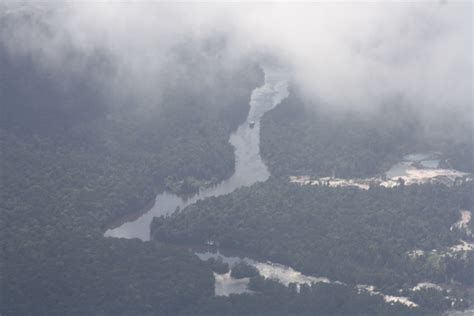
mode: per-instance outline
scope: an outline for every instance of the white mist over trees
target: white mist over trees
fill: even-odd
[[[387,2],[241,3],[169,3],[133,1],[44,2],[0,0],[0,223],[0,315],[328,315],[439,315],[449,308],[467,308],[466,288],[474,286],[474,221],[456,230],[461,214],[471,214],[473,209],[472,6],[468,1]],[[289,266],[288,273],[301,272],[345,282],[307,286],[285,285],[257,276],[245,280],[252,294],[216,298],[213,270],[228,271],[214,262],[202,263],[182,242],[232,249]],[[378,180],[407,170],[460,177],[412,185],[401,178],[397,187],[377,187]],[[363,190],[356,187],[334,188],[333,176],[346,183],[375,179],[374,183],[364,182]],[[409,307],[373,294],[379,291],[393,298],[402,295],[413,302]],[[434,288],[418,291],[418,284],[438,283]],[[314,184],[301,186],[289,181],[295,177]],[[427,161],[405,158],[422,155]],[[170,217],[153,217],[175,211]],[[149,241],[127,240],[135,236]]]
[[[192,45],[195,54],[208,55],[218,50],[218,58],[213,57],[216,72],[224,66],[231,67],[243,58],[259,56],[273,56],[293,69],[294,83],[307,97],[335,112],[350,110],[370,110],[389,99],[397,98],[431,119],[448,114],[459,123],[472,121],[472,6],[469,2],[443,1],[429,1],[417,3],[403,3],[387,2],[375,4],[364,3],[326,2],[291,4],[278,3],[244,4],[207,4],[133,3],[93,4],[89,3],[41,4],[22,9],[22,5],[3,5],[2,19],[12,15],[23,16],[12,28],[7,27],[2,31],[0,41],[13,54],[31,55],[41,67],[80,69],[88,57],[98,54],[107,55],[108,75],[98,72],[90,77],[106,87],[109,94],[123,96],[124,91],[146,98],[156,97],[164,84],[189,70],[182,66],[179,49],[181,44]],[[31,16],[26,18],[31,10],[43,11],[38,25]],[[213,74],[200,80],[215,80]],[[81,55],[72,62],[71,54]]]

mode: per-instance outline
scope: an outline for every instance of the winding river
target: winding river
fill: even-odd
[[[265,80],[263,85],[252,92],[250,103],[250,110],[247,118],[230,137],[229,142],[235,147],[235,158],[236,162],[234,174],[228,179],[215,186],[204,189],[195,195],[186,199],[168,192],[164,192],[156,196],[153,206],[139,216],[129,220],[125,220],[119,225],[109,229],[105,233],[105,237],[124,238],[138,238],[144,241],[150,241],[150,226],[153,218],[169,214],[175,211],[178,207],[182,209],[201,199],[218,196],[230,193],[243,186],[249,186],[257,182],[266,181],[270,175],[269,171],[261,159],[259,147],[260,141],[260,120],[265,113],[272,109],[288,96],[287,73],[281,70],[272,68],[264,68]],[[305,284],[322,282],[326,283],[331,281],[324,277],[307,276],[286,266],[269,262],[261,262],[245,257],[227,257],[220,253],[202,252],[195,252],[202,261],[212,257],[219,257],[231,265],[242,260],[256,267],[260,274],[266,278],[273,278],[286,285],[290,283]],[[216,295],[225,295],[252,292],[247,289],[249,279],[234,280],[228,273],[224,275],[215,275]],[[408,305],[416,305],[404,297],[388,296],[370,289],[374,295],[382,295],[387,302],[398,302]],[[471,310],[463,312],[448,312],[447,315],[473,315]]]
[[[252,92],[248,117],[230,137],[229,142],[235,147],[235,158],[236,162],[234,174],[228,179],[215,186],[201,190],[198,194],[186,199],[167,192],[157,195],[153,207],[139,217],[130,221],[126,221],[117,227],[108,229],[105,233],[105,237],[126,238],[138,238],[147,242],[150,238],[150,225],[153,218],[169,214],[175,211],[177,207],[181,209],[201,199],[230,193],[243,186],[249,186],[257,182],[268,180],[270,173],[260,157],[259,145],[260,141],[260,120],[264,113],[272,109],[288,96],[287,74],[282,70],[271,68],[264,68],[265,80],[263,86],[257,88]]]

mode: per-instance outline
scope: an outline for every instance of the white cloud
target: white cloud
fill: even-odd
[[[86,56],[98,51],[106,51],[115,71],[111,87],[120,90],[131,88],[142,94],[159,93],[160,82],[170,80],[169,70],[182,71],[175,57],[177,43],[196,42],[196,54],[204,54],[199,44],[215,35],[226,38],[227,48],[222,54],[222,65],[231,65],[248,56],[272,54],[292,67],[295,82],[307,96],[337,111],[355,107],[360,110],[371,109],[388,97],[398,95],[422,111],[460,111],[465,119],[472,115],[472,5],[468,2],[439,1],[366,3],[337,1],[309,3],[235,3],[217,4],[187,3],[123,2],[111,4],[94,2],[59,5],[45,20],[50,30],[46,32],[26,26],[14,29],[3,38],[15,53],[32,53],[40,64],[50,67],[65,67],[70,47]]]

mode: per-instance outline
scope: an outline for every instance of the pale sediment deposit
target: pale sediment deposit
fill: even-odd
[[[456,254],[469,252],[474,250],[474,242],[461,239],[458,243],[447,248],[443,249],[434,249],[426,251],[420,249],[416,249],[412,250],[407,253],[411,258],[421,257],[427,255],[450,256],[454,256]],[[456,229],[466,232],[467,237],[472,238],[473,234],[469,228],[469,224],[471,220],[472,213],[468,210],[460,210],[460,219],[450,227],[451,232]]]
[[[255,267],[263,278],[273,280],[287,286],[293,283],[299,292],[300,286],[304,284],[310,286],[317,283],[330,283],[344,285],[349,285],[339,281],[330,280],[328,277],[318,277],[304,274],[288,266],[268,261],[266,262],[260,262],[246,257],[242,258],[225,256],[218,252],[214,253],[206,252],[204,253],[196,253],[201,260],[206,260],[209,258],[219,258],[230,265],[234,265],[238,262],[243,261]],[[237,279],[233,278],[230,271],[225,274],[218,274],[214,273],[215,281],[215,296],[227,296],[231,294],[254,293],[248,287],[250,280],[249,278]],[[414,308],[418,307],[417,303],[412,302],[408,297],[389,295],[383,293],[377,290],[375,286],[371,285],[356,285],[355,287],[359,293],[367,292],[371,295],[377,296],[381,296],[385,302],[392,305],[398,303]],[[422,283],[420,286],[424,286]]]
[[[236,279],[231,277],[230,272],[224,274],[220,274],[214,273],[215,283],[215,296],[228,296],[232,294],[253,293],[248,288],[249,278]]]
[[[407,161],[403,161],[396,164],[379,177],[357,178],[318,177],[305,175],[301,176],[290,176],[288,181],[302,185],[314,185],[336,187],[346,187],[350,186],[362,189],[367,190],[372,186],[382,186],[390,188],[403,184],[408,185],[430,183],[437,183],[444,184],[449,186],[453,185],[458,181],[472,181],[472,176],[471,174],[452,169],[425,168],[416,162]]]
[[[462,230],[468,235],[468,236],[473,237],[472,231],[470,230],[469,225],[470,222],[472,218],[472,212],[468,210],[460,210],[461,216],[460,220],[452,225],[450,229],[451,231],[455,229]]]
[[[440,291],[444,290],[443,289],[442,287],[436,284],[429,282],[421,282],[423,283],[419,283],[414,287],[413,287],[412,291],[419,291],[423,289],[434,289]]]
[[[468,242],[464,240],[460,240],[460,243],[453,246],[449,248],[450,251],[454,253],[457,252],[462,252],[473,251],[474,249],[474,243],[472,242]]]
[[[313,283],[330,283],[329,279],[325,277],[317,277],[313,276],[305,275],[300,272],[295,270],[290,267],[275,263],[271,263],[253,262],[253,264],[258,271],[264,278],[277,280],[281,283],[287,286],[291,283],[295,283],[299,285],[304,284],[310,285]]]
[[[418,306],[419,305],[411,301],[408,297],[400,296],[386,295],[378,291],[376,291],[375,287],[370,285],[358,285],[357,288],[359,292],[360,293],[364,291],[368,292],[371,296],[372,295],[382,296],[385,302],[391,304],[399,303],[413,308]]]

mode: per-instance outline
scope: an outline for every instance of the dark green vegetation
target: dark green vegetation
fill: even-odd
[[[246,118],[251,91],[262,82],[262,72],[254,65],[246,62],[240,68],[221,70],[218,74],[211,71],[212,56],[191,58],[186,46],[181,47],[182,67],[196,70],[196,75],[176,74],[156,103],[143,100],[124,99],[116,103],[104,96],[90,78],[97,75],[112,80],[114,72],[100,51],[95,56],[81,56],[71,51],[70,64],[80,63],[83,68],[71,73],[49,68],[35,60],[35,56],[10,56],[0,40],[0,132],[1,172],[0,195],[1,228],[0,313],[4,315],[124,315],[173,314],[202,298],[212,296],[214,288],[211,270],[191,254],[173,247],[128,240],[105,239],[102,234],[109,222],[126,214],[139,211],[162,190],[168,187],[182,194],[196,191],[198,185],[213,183],[231,175],[234,167],[233,147],[227,142],[231,132]],[[213,78],[213,82],[200,81],[201,77]],[[3,25],[1,32],[8,32],[8,27]]]
[[[304,101],[296,90],[275,109],[265,114],[262,121],[261,142],[261,153],[272,174],[278,176],[298,175],[331,176],[346,178],[371,176],[384,172],[406,154],[421,150],[446,152],[449,163],[448,167],[470,172],[474,171],[474,161],[473,150],[474,146],[472,126],[467,127],[463,135],[464,139],[457,143],[442,136],[431,137],[421,124],[417,114],[408,106],[404,106],[396,100],[381,107],[379,112],[355,112],[344,114],[328,114],[326,110],[320,109],[313,103]]]
[[[222,247],[242,250],[262,256],[276,262],[287,264],[307,274],[323,276],[353,284],[374,284],[387,291],[413,286],[418,282],[430,280],[436,283],[446,282],[452,279],[473,285],[472,273],[461,275],[456,265],[472,266],[472,254],[467,262],[446,256],[433,255],[414,258],[407,254],[412,249],[428,250],[445,248],[458,242],[460,238],[465,238],[464,233],[454,230],[450,232],[450,226],[459,219],[459,208],[472,209],[472,182],[452,188],[441,185],[417,185],[390,189],[375,187],[367,191],[354,188],[336,188],[312,186],[301,186],[289,183],[286,179],[271,179],[266,183],[239,190],[231,194],[198,202],[182,211],[167,218],[155,218],[152,227],[152,234],[156,240],[176,242],[216,240]]]
[[[218,274],[224,274],[229,272],[229,267],[228,263],[223,262],[222,258],[214,258],[212,257],[207,260],[206,261],[212,271]]]
[[[181,66],[177,74],[172,67],[162,71],[170,77],[147,84],[161,87],[156,98],[136,98],[136,91],[128,91],[133,82],[120,86],[124,90],[111,97],[100,81],[114,81],[120,71],[109,64],[107,52],[95,52],[87,56],[70,50],[66,63],[56,69],[34,54],[10,55],[0,41],[0,145],[1,157],[0,210],[1,214],[0,263],[0,314],[5,315],[124,315],[203,314],[257,315],[276,314],[397,315],[414,313],[402,305],[389,306],[378,297],[358,293],[351,287],[321,284],[303,288],[298,295],[294,285],[287,287],[253,276],[250,286],[257,294],[214,298],[212,270],[223,274],[229,267],[218,261],[201,262],[187,251],[164,243],[102,238],[103,231],[111,221],[142,209],[164,188],[179,194],[190,194],[203,185],[210,185],[231,176],[235,163],[229,135],[246,118],[251,90],[262,82],[262,73],[250,62],[233,69],[219,67],[219,43],[209,43],[209,49],[199,48],[202,55],[194,54],[195,42],[176,47],[176,63]],[[301,188],[276,180],[220,198],[207,200],[169,219],[155,222],[155,237],[168,241],[217,240],[224,246],[257,252],[273,260],[289,264],[309,273],[322,274],[351,282],[365,281],[385,285],[389,290],[421,280],[445,281],[449,278],[473,283],[473,255],[467,259],[432,256],[408,259],[404,251],[417,247],[427,249],[451,245],[461,234],[447,231],[448,225],[457,220],[457,207],[471,207],[468,185],[453,190],[438,186],[427,186],[398,190],[375,189],[367,192],[351,189]],[[305,173],[348,175],[363,175],[381,171],[403,153],[415,147],[408,137],[415,129],[416,121],[390,126],[387,131],[367,128],[365,120],[343,125],[348,129],[337,129],[327,117],[308,116],[303,107],[296,105],[293,111],[281,106],[263,121],[263,153],[275,175]],[[469,166],[470,147],[460,144],[451,158],[451,164]],[[434,294],[420,293],[416,300],[435,309],[445,309],[445,302]],[[251,268],[239,266],[232,271],[236,277],[256,274]],[[0,22],[0,36],[9,33],[10,22],[3,18]],[[31,18],[28,22],[48,33],[48,28]]]
[[[454,166],[456,168],[467,172],[474,173],[474,142],[472,141],[474,136],[474,132],[468,133],[467,131],[466,135],[472,140],[470,142],[464,142],[459,144],[453,143],[445,144],[444,150],[447,154],[447,161],[448,167]]]
[[[177,250],[172,247],[132,240],[105,239],[98,236],[86,236],[68,232],[53,226],[45,226],[44,233],[32,237],[23,232],[25,240],[11,240],[13,236],[5,234],[1,237],[11,238],[2,244],[2,294],[1,309],[2,315],[140,315],[173,314],[202,298],[206,298],[213,295],[214,289],[212,274],[200,260],[181,250]]]
[[[231,274],[232,277],[238,279],[246,278],[250,278],[258,275],[258,270],[254,267],[250,265],[243,261],[240,261],[232,267]]]

